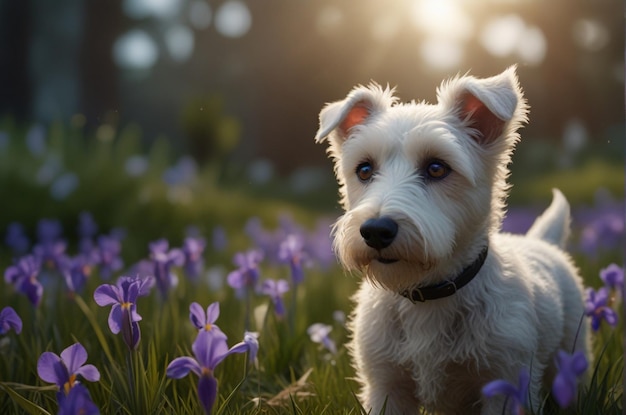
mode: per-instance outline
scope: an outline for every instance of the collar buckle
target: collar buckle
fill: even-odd
[[[426,300],[420,288],[413,288],[415,289],[409,290],[408,289],[401,293],[401,295],[408,299],[414,304],[418,302],[425,302]]]

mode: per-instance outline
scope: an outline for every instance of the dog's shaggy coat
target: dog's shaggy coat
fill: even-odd
[[[500,233],[508,186],[506,181],[511,154],[519,138],[517,131],[526,120],[527,108],[513,67],[496,76],[485,80],[463,75],[442,84],[438,90],[438,102],[434,106],[423,102],[399,103],[392,90],[374,84],[356,87],[344,100],[329,104],[321,111],[317,142],[328,140],[345,214],[334,224],[334,247],[345,269],[362,272],[364,279],[354,298],[355,306],[349,326],[353,337],[349,347],[361,387],[359,397],[364,408],[377,415],[384,406],[388,414],[418,414],[421,408],[443,414],[501,414],[504,404],[503,398],[485,399],[480,389],[491,380],[504,379],[516,384],[521,368],[531,368],[529,404],[537,409],[554,373],[554,354],[559,350],[583,350],[589,359],[589,340],[585,326],[578,325],[584,312],[581,280],[569,256],[562,250],[569,230],[569,205],[561,193],[555,190],[552,204],[525,236]],[[488,256],[474,279],[449,297],[414,303],[400,293],[452,280],[488,246]],[[378,221],[373,234],[364,228],[369,220]]]

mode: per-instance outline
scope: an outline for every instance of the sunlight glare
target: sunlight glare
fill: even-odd
[[[342,11],[337,6],[329,5],[324,7],[319,11],[316,22],[316,26],[317,30],[320,34],[325,35],[339,28],[342,24],[344,20],[344,16]]]
[[[398,34],[399,30],[399,25],[396,16],[388,14],[380,17],[373,22],[370,31],[373,40],[382,43],[386,43],[392,40]]]
[[[505,57],[513,55],[517,55],[525,64],[533,65],[537,65],[541,63],[545,57],[547,50],[547,41],[541,29],[535,26],[528,26],[524,20],[517,14],[512,14],[499,17],[493,19],[486,24],[480,35],[480,40],[483,47],[492,55],[498,57]]]
[[[431,37],[422,42],[420,51],[423,59],[430,65],[435,68],[445,70],[451,69],[457,67],[461,64],[464,54],[462,45],[456,40],[437,37]]]
[[[513,53],[525,28],[525,23],[518,15],[513,14],[493,19],[487,23],[481,34],[481,42],[484,48],[491,54],[497,57],[504,57]]]
[[[517,46],[516,50],[517,54],[525,64],[534,65],[538,65],[544,60],[547,49],[547,41],[541,29],[535,26],[531,26],[526,28],[520,41]]]
[[[439,37],[453,38],[458,39],[467,40],[472,36],[474,29],[472,20],[470,19],[457,0],[422,0],[414,4],[412,16],[414,25],[430,35],[435,35]]]

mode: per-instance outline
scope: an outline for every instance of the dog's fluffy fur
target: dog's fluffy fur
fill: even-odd
[[[333,230],[335,251],[346,270],[359,271],[365,278],[354,298],[356,306],[349,325],[353,336],[349,347],[361,387],[359,397],[364,408],[377,415],[384,406],[387,414],[417,414],[420,409],[445,414],[501,414],[504,403],[503,398],[485,399],[480,389],[491,380],[504,379],[516,384],[521,368],[531,368],[530,402],[536,409],[555,372],[554,357],[557,350],[581,350],[589,357],[589,341],[585,325],[578,326],[584,311],[581,280],[569,256],[562,251],[569,229],[569,205],[561,193],[555,190],[552,204],[524,236],[500,233],[508,186],[506,181],[511,154],[519,136],[517,131],[526,120],[527,108],[513,67],[487,80],[463,75],[443,83],[438,90],[438,104],[432,105],[423,102],[399,103],[392,90],[374,84],[354,88],[345,99],[322,108],[316,141],[328,140],[345,214],[337,220]],[[476,277],[452,296],[415,304],[398,294],[407,289],[431,285],[453,278],[474,261],[487,244],[490,252]],[[370,247],[359,232],[365,220],[382,217],[391,218],[399,227],[389,246]],[[429,176],[429,168],[440,169],[450,167],[443,177]],[[359,178],[358,170],[366,162],[373,175]]]

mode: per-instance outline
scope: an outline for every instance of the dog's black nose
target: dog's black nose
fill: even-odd
[[[379,218],[373,218],[366,221],[360,226],[360,232],[366,244],[371,247],[378,250],[388,247],[392,243],[396,236],[398,231],[398,225],[394,220],[388,217],[381,217]]]

